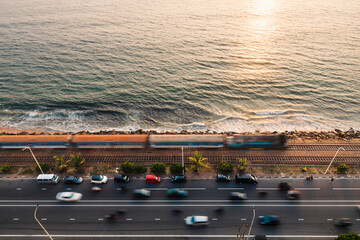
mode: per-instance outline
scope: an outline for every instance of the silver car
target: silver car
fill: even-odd
[[[81,193],[71,192],[60,192],[56,195],[56,199],[60,201],[73,202],[81,200],[82,196],[82,194]]]

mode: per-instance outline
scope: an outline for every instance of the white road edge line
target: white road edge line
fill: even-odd
[[[228,204],[223,204],[94,204],[72,205],[54,205],[50,204],[48,205],[42,204],[41,207],[252,207],[254,204]],[[256,207],[313,207],[349,207],[353,208],[359,206],[355,204],[344,205],[328,204],[323,205],[317,204],[306,204],[302,205],[284,204],[256,204]],[[37,205],[0,205],[0,207],[34,207]]]
[[[320,188],[293,188],[296,190],[320,190]]]
[[[244,188],[216,188],[219,190],[244,190]]]
[[[333,188],[333,190],[360,190],[360,188]]]
[[[51,237],[62,238],[117,238],[125,238],[123,237],[132,238],[148,238],[146,239],[155,238],[236,238],[238,235],[89,235],[91,234],[85,235],[58,235],[52,234]],[[267,235],[267,237],[272,238],[286,238],[284,239],[293,238],[313,238],[311,239],[324,238],[333,239],[339,235]],[[47,235],[16,234],[12,235],[8,234],[0,235],[0,238],[10,238],[21,237],[25,238],[34,237],[38,238],[43,237],[47,237]],[[243,237],[254,237],[254,235],[246,235]]]

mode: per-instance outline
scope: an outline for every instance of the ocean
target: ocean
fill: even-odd
[[[162,131],[173,130],[233,132],[304,130],[360,129],[360,0],[222,0],[90,0],[84,1],[62,0],[0,0],[0,127],[20,129],[37,129],[47,131],[67,131],[132,130],[141,129]]]

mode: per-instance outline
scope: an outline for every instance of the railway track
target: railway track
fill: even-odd
[[[282,164],[317,165],[328,164],[333,157],[336,151],[342,146],[346,151],[340,151],[334,161],[334,164],[341,163],[352,165],[360,164],[360,144],[330,144],[332,145],[317,144],[311,145],[300,144],[296,145],[289,145],[286,150],[236,149],[229,149],[225,148],[217,149],[204,149],[184,148],[184,157],[185,163],[189,163],[188,157],[192,156],[197,149],[203,156],[207,158],[211,164],[215,164],[223,160],[237,164],[237,158],[245,158],[249,160],[254,164]],[[79,153],[85,158],[88,164],[118,164],[124,161],[129,161],[140,164],[150,164],[157,161],[169,164],[177,162],[181,162],[182,157],[180,148],[168,149],[104,149],[100,148],[88,149],[59,149],[48,148],[44,149],[33,149],[35,155],[40,162],[54,163],[53,155],[64,155],[66,159],[71,155]],[[28,151],[21,151],[21,149],[12,149],[10,150],[0,149],[0,166],[5,164],[18,165],[33,165],[35,163],[31,155]]]

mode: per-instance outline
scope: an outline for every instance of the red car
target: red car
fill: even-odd
[[[155,175],[146,175],[146,183],[160,183],[160,177]]]

